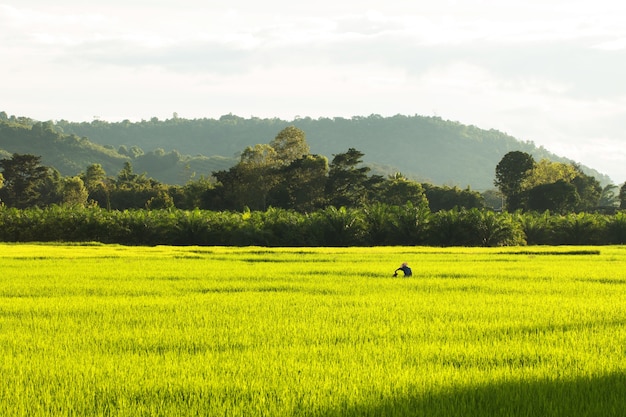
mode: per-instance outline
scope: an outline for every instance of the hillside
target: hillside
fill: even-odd
[[[176,151],[166,152],[162,149],[156,149],[145,154],[137,149],[128,149],[124,146],[116,148],[111,145],[96,144],[84,136],[80,137],[74,134],[63,134],[61,128],[50,122],[38,122],[25,118],[11,120],[0,120],[0,159],[10,158],[13,153],[32,154],[42,157],[42,164],[56,169],[64,176],[73,176],[84,172],[88,166],[96,163],[101,164],[108,175],[115,176],[122,168],[125,162],[131,162],[135,172],[143,173],[164,183],[171,184],[183,184],[191,178],[201,175],[209,176],[212,171],[226,169],[235,161],[231,158],[198,156],[193,157],[182,155]]]
[[[27,119],[20,119],[16,121],[0,121],[0,157],[5,158],[14,153],[27,154],[33,154],[42,157],[42,164],[48,166],[56,168],[64,176],[77,175],[91,164],[100,163],[107,172],[117,172],[129,158],[121,155],[113,150],[91,142],[86,138],[80,138],[75,135],[66,135],[60,134],[52,123],[48,122],[44,123],[31,121]]]
[[[209,175],[213,171],[224,169],[236,162],[237,156],[245,147],[260,143],[269,143],[279,131],[292,124],[305,132],[312,153],[324,155],[331,159],[333,155],[354,147],[365,154],[364,161],[374,172],[385,175],[400,172],[412,179],[437,185],[456,185],[463,188],[467,186],[480,191],[493,188],[495,166],[508,151],[521,150],[534,156],[537,161],[544,158],[561,162],[573,162],[527,142],[520,141],[502,132],[469,126],[435,117],[405,116],[382,117],[375,115],[364,117],[321,119],[302,118],[291,121],[276,119],[243,118],[232,115],[225,115],[218,119],[181,119],[176,117],[162,121],[155,118],[134,123],[127,120],[113,123],[99,120],[79,123],[62,120],[42,124],[46,129],[74,146],[72,152],[66,147],[55,152],[51,147],[41,148],[41,141],[33,140],[31,144],[23,143],[20,149],[0,131],[0,149],[11,152],[42,154],[44,163],[54,166],[67,176],[64,169],[74,169],[73,176],[89,163],[100,162],[97,158],[106,156],[110,164],[104,168],[111,175],[117,173],[123,162],[130,160],[136,172],[142,172],[164,183],[185,183],[191,176]],[[591,168],[583,167],[585,172],[596,177],[603,185],[610,182],[608,177]],[[71,156],[83,144],[81,152],[91,156],[78,159]],[[63,169],[47,161],[63,162]],[[62,153],[66,158],[61,160],[54,152]]]

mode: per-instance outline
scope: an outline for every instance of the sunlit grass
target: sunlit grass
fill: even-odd
[[[532,249],[527,252],[519,248],[319,248],[127,247],[95,245],[82,246],[32,245],[0,245],[0,415],[22,416],[65,415],[165,416],[188,415],[426,415],[430,416],[535,415],[620,415],[626,406],[626,247]],[[405,260],[413,267],[413,278],[391,278],[392,272]]]

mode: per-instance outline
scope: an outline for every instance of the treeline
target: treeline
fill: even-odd
[[[603,188],[595,177],[586,174],[575,164],[569,164],[554,162],[544,159],[537,163],[530,154],[520,151],[513,151],[506,154],[496,166],[494,183],[498,188],[506,203],[504,208],[509,211],[521,210],[526,211],[550,211],[562,214],[573,212],[614,212],[619,208],[626,209],[626,183],[620,187],[610,184]]]
[[[410,180],[400,173],[385,177],[371,173],[371,169],[362,163],[363,153],[353,148],[334,155],[330,163],[326,156],[311,153],[303,131],[292,125],[280,131],[270,143],[248,146],[241,152],[239,162],[225,170],[215,171],[210,176],[188,181],[185,185],[168,185],[136,172],[131,162],[127,160],[116,176],[110,176],[101,164],[91,164],[80,175],[64,177],[57,169],[41,165],[41,156],[14,153],[10,158],[0,159],[0,204],[15,208],[44,207],[53,205],[94,206],[111,210],[175,208],[189,210],[198,209],[220,211],[248,209],[261,212],[271,207],[306,213],[332,207],[358,208],[378,203],[396,205],[411,203],[416,206],[426,205],[434,212],[455,208],[489,208],[501,211],[504,202],[506,210],[547,211],[563,214],[571,212],[614,212],[619,208],[626,209],[626,186],[607,185],[603,188],[595,178],[586,174],[577,165],[543,160],[537,163],[531,155],[520,151],[513,151],[506,154],[495,168],[497,190],[488,190],[481,194],[468,188],[442,187]]]
[[[504,154],[512,150],[520,150],[530,153],[538,160],[545,158],[566,163],[570,162],[528,141],[521,141],[502,132],[482,129],[435,117],[396,115],[388,118],[377,115],[312,119],[308,117],[297,117],[291,121],[277,119],[243,118],[232,114],[213,119],[184,119],[175,114],[165,121],[155,118],[134,122],[129,121],[111,122],[100,120],[78,123],[61,120],[41,123],[0,113],[0,121],[29,127],[57,132],[62,136],[78,138],[86,144],[98,144],[117,154],[117,158],[124,158],[131,161],[135,170],[165,183],[183,185],[195,172],[196,176],[232,166],[242,149],[272,139],[276,133],[289,126],[294,126],[306,132],[313,153],[330,156],[354,147],[366,155],[365,161],[375,172],[387,176],[399,171],[409,178],[422,182],[456,185],[481,190],[492,188],[493,168]],[[121,162],[115,169],[107,167],[96,153],[91,153],[92,160],[64,147],[66,161],[101,163],[109,173],[117,172],[121,167]],[[596,177],[605,185],[610,179],[594,170],[583,167],[587,173]],[[76,175],[78,170],[65,170],[55,162],[54,166],[66,175]],[[43,156],[44,163],[48,161],[48,151],[33,150],[28,152]],[[12,152],[24,153],[23,149],[4,147],[0,136],[0,147]],[[79,170],[84,170],[88,164],[82,164]]]
[[[100,164],[92,164],[78,176],[64,177],[57,170],[42,165],[40,157],[28,154],[15,154],[0,161],[0,240],[11,242],[28,241],[92,241],[127,244],[318,246],[404,245],[471,246],[589,244],[620,244],[626,242],[626,214],[618,210],[626,208],[626,184],[617,192],[617,185],[603,188],[595,178],[587,175],[574,165],[543,160],[538,163],[528,154],[518,151],[508,152],[495,168],[497,192],[481,194],[471,190],[415,182],[398,173],[387,177],[372,174],[362,162],[363,153],[353,148],[334,155],[331,162],[324,156],[311,153],[303,131],[291,125],[281,131],[270,143],[245,147],[238,163],[226,170],[213,172],[211,177],[190,181],[183,186],[163,184],[135,171],[128,160],[116,176],[109,176]]]
[[[47,241],[52,242],[96,242],[132,245],[190,245],[339,246],[408,245],[451,246],[560,245],[598,245],[626,243],[626,212],[610,215],[587,213],[556,215],[548,213],[512,213],[473,209],[452,209],[433,213],[425,206],[415,206],[410,203],[399,206],[378,203],[360,208],[338,208],[330,207],[309,213],[301,213],[291,210],[273,208],[263,211],[220,211],[163,209],[159,210],[108,210],[100,208],[53,207],[23,209],[0,207],[0,241],[9,242]]]
[[[92,206],[111,210],[176,208],[180,209],[229,210],[241,211],[247,208],[253,211],[263,211],[271,207],[288,209],[300,212],[311,212],[331,206],[355,208],[368,204],[381,203],[400,205],[410,202],[415,205],[427,204],[434,211],[449,209],[453,207],[478,208],[485,206],[483,195],[468,188],[441,187],[409,180],[400,173],[386,177],[370,174],[370,168],[362,164],[363,153],[353,148],[335,155],[330,163],[325,156],[310,153],[303,131],[292,126],[284,129],[268,144],[258,144],[244,149],[237,164],[226,170],[216,171],[210,176],[188,181],[185,185],[167,185],[136,172],[128,160],[116,176],[110,176],[100,164],[92,164],[83,172],[73,177],[63,177],[56,169],[42,165],[40,157],[28,154],[15,154],[0,161],[0,203],[14,208],[45,207],[53,205]]]

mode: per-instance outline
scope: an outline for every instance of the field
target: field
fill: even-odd
[[[422,248],[322,248],[130,247],[110,245],[48,245],[0,244],[0,416],[308,416],[623,416],[626,409],[626,247]],[[393,271],[406,260],[415,272],[412,278],[391,278]]]

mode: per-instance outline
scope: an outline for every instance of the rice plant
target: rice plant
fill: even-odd
[[[0,415],[15,416],[415,416],[619,416],[626,406],[626,247],[440,248],[410,247],[338,248],[193,247],[133,247],[95,244],[74,245],[0,244]],[[391,278],[400,262],[408,262],[414,270],[411,278]]]

